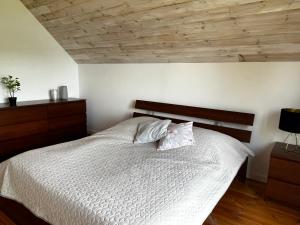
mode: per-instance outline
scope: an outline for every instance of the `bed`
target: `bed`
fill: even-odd
[[[85,224],[116,225],[142,224],[151,225],[202,224],[224,194],[237,174],[245,176],[247,157],[254,153],[239,141],[250,142],[252,131],[196,122],[194,129],[195,145],[161,152],[156,151],[156,143],[142,144],[132,144],[139,123],[159,119],[168,118],[164,115],[149,115],[139,112],[134,114],[134,118],[123,122],[111,128],[82,139],[48,147],[34,150],[18,155],[0,164],[0,177],[1,209],[19,224],[63,224],[81,225]],[[193,117],[238,124],[249,126],[253,125],[254,114],[200,108],[143,101],[136,101],[135,108],[142,110]],[[172,118],[175,123],[184,121]]]

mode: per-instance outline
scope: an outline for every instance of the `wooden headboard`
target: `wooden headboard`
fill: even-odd
[[[254,120],[255,115],[250,113],[237,112],[196,107],[179,105],[163,103],[147,101],[140,100],[136,100],[135,107],[136,109],[140,109],[148,111],[157,112],[190,117],[210,120],[218,122],[224,122],[232,124],[236,124],[248,126],[253,126]],[[246,129],[239,129],[226,126],[222,126],[204,123],[194,122],[194,126],[217,131],[231,136],[243,142],[250,143],[252,132]],[[178,119],[170,117],[159,116],[155,115],[151,115],[144,113],[134,112],[133,117],[146,116],[150,116],[155,117],[161,119],[171,119],[175,123],[187,122],[184,120]]]

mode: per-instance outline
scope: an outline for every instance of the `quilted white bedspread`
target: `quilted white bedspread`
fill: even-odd
[[[160,152],[156,150],[156,144],[132,144],[134,136],[139,122],[154,119],[147,117],[142,117],[129,120],[107,130],[83,139],[30,151],[16,156],[0,164],[0,188],[2,196],[15,200],[23,204],[35,214],[52,224],[59,225],[138,225],[142,224],[153,225],[201,225],[226,191],[248,153],[246,147],[236,140],[220,133],[194,127],[194,134],[196,145]]]

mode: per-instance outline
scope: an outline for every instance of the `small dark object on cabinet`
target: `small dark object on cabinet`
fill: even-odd
[[[17,101],[17,97],[10,97],[8,98],[9,104],[11,107],[16,106]]]

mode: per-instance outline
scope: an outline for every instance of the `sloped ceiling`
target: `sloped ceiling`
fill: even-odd
[[[227,62],[250,61],[300,61],[300,0],[21,0],[24,4],[41,23],[78,63],[139,63],[144,62],[148,63],[179,62]]]

